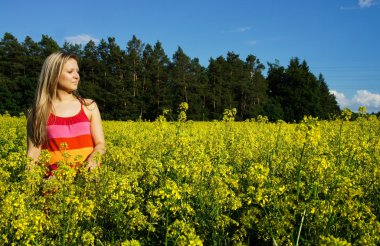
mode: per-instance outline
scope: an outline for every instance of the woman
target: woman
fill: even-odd
[[[45,149],[49,151],[51,156],[48,166],[50,170],[55,170],[59,162],[64,159],[74,164],[78,163],[87,162],[89,170],[96,168],[99,164],[94,158],[96,155],[105,153],[105,143],[100,114],[99,110],[96,104],[93,100],[81,98],[77,92],[78,84],[80,80],[78,63],[74,55],[57,52],[47,57],[42,67],[35,95],[34,102],[28,118],[28,137],[27,156],[32,158],[34,163],[38,160],[41,150]],[[52,176],[51,171],[47,175]]]

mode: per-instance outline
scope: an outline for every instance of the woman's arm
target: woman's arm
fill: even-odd
[[[101,116],[98,108],[95,102],[91,106],[95,108],[91,111],[90,123],[91,121],[91,133],[94,144],[94,149],[87,159],[89,163],[88,168],[91,170],[99,166],[99,162],[98,164],[94,159],[95,156],[101,154],[99,155],[103,155],[105,152],[105,142],[103,130],[102,125]]]
[[[41,146],[35,146],[29,138],[28,137],[27,144],[27,157],[31,157],[32,159],[32,163],[30,164],[34,165],[37,161],[40,155],[41,151]]]

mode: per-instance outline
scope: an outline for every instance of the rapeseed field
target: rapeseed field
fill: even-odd
[[[176,122],[166,122],[163,117],[154,122],[128,122],[104,121],[103,125],[106,139],[107,151],[100,161],[102,166],[91,173],[80,167],[77,171],[69,166],[73,163],[62,161],[52,180],[43,179],[46,167],[42,164],[33,168],[26,156],[26,117],[0,116],[0,241],[5,245],[275,245],[379,245],[380,239],[380,120],[374,116],[362,115],[352,122],[347,112],[340,118],[326,122],[306,116],[302,123],[268,122],[265,117],[243,122],[226,121],[196,122],[183,120]],[[49,157],[47,153],[42,153],[39,163],[45,163]]]

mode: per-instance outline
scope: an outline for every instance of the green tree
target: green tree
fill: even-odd
[[[7,77],[6,77],[0,73],[0,114],[5,114],[3,113],[7,112],[13,115],[13,114],[17,114],[19,111],[19,107],[18,103],[11,90],[9,89],[12,87],[12,83],[14,83]]]
[[[126,65],[125,67],[127,72],[125,81],[128,85],[128,89],[129,89],[128,93],[129,109],[128,107],[129,114],[133,119],[137,119],[138,117],[142,117],[144,105],[141,101],[141,97],[140,90],[142,90],[142,77],[143,69],[142,58],[144,47],[144,45],[140,39],[137,39],[134,34],[132,38],[127,44],[126,59]]]
[[[79,58],[81,58],[83,54],[83,52],[82,45],[78,44],[73,44],[66,41],[65,41],[61,50],[64,52],[76,55]]]
[[[244,85],[248,83],[249,79],[249,74],[245,71],[244,66],[244,62],[240,59],[238,55],[232,52],[228,52],[227,54],[225,66],[223,74],[224,79],[222,85],[222,105],[223,109],[227,108],[231,109],[232,108],[238,108],[239,101],[241,98],[241,93],[244,89]]]
[[[21,112],[26,111],[30,101],[28,97],[29,96],[29,92],[33,87],[28,79],[27,72],[25,64],[27,60],[24,48],[13,35],[6,32],[0,42],[0,64],[1,86],[2,88],[0,93],[2,96],[0,100],[4,106],[2,108],[7,110],[11,115],[17,115]]]
[[[107,85],[103,88],[106,88],[109,93],[107,99],[109,102],[106,111],[112,112],[114,119],[121,120],[131,119],[131,115],[132,105],[130,105],[130,91],[128,91],[128,86],[126,78],[126,70],[127,70],[125,53],[116,42],[115,38],[109,37],[105,47],[105,57],[103,60],[106,68],[105,79],[107,79]]]
[[[36,84],[43,62],[43,58],[41,55],[42,51],[40,46],[39,45],[39,44],[34,41],[33,41],[31,37],[27,36],[22,44],[23,49],[25,54],[25,59],[24,63],[25,69],[25,75],[34,79]]]
[[[281,106],[283,111],[285,121],[300,121],[306,114],[315,117],[323,117],[323,108],[321,93],[321,86],[326,86],[325,82],[322,84],[310,71],[306,61],[300,62],[298,58],[292,58],[287,68],[285,69],[277,64],[270,64],[267,79],[269,83],[269,93],[273,100],[272,103],[275,106],[277,101]]]
[[[222,103],[223,92],[222,88],[224,83],[224,73],[225,69],[224,68],[226,61],[221,55],[216,59],[210,58],[209,65],[207,70],[209,90],[207,104],[208,104],[209,118],[214,119],[222,118],[221,117],[224,109]]]
[[[143,102],[146,103],[146,109],[147,113],[146,118],[152,120],[156,119],[163,112],[164,108],[170,108],[171,104],[170,99],[168,95],[169,94],[168,77],[169,77],[168,72],[170,62],[161,44],[158,40],[152,49],[151,45],[146,45],[145,49],[143,53],[143,69],[144,73],[143,86]]]
[[[268,96],[267,92],[268,88],[268,83],[262,74],[262,70],[266,67],[253,55],[249,55],[246,59],[245,68],[245,72],[249,74],[249,79],[240,84],[241,88],[239,92],[240,96],[238,112],[240,111],[240,117],[244,119],[249,118],[258,117],[256,116],[265,114],[264,110],[264,106],[268,103]]]
[[[37,44],[40,46],[41,54],[43,58],[44,59],[53,53],[61,50],[61,49],[57,43],[57,42],[47,35],[42,35],[42,37],[39,43]]]
[[[331,116],[336,115],[340,115],[340,109],[337,102],[335,97],[330,91],[324,78],[322,74],[320,74],[318,78],[318,80],[320,91],[320,105],[321,111],[319,115],[320,119],[329,119]]]
[[[127,89],[124,81],[125,75],[125,54],[116,43],[114,37],[109,37],[107,41],[103,39],[99,42],[96,53],[93,49],[92,44],[88,45],[87,53],[93,58],[97,56],[99,63],[95,65],[97,70],[92,73],[97,77],[96,80],[98,81],[97,86],[101,88],[103,97],[99,99],[103,113],[105,119],[115,119],[119,120],[123,119],[127,119],[127,110],[128,100],[126,95]],[[94,65],[94,60],[93,60],[92,65]],[[87,67],[87,70],[92,68]]]
[[[189,119],[196,120],[207,120],[209,112],[206,105],[206,101],[208,94],[208,81],[207,72],[205,68],[199,64],[199,58],[195,58],[190,61],[190,74],[189,79],[188,98],[190,106],[187,114]]]
[[[185,54],[181,47],[178,47],[177,51],[173,55],[172,63],[170,65],[170,79],[169,77],[172,99],[172,103],[171,108],[174,109],[181,103],[184,102],[189,103],[189,86],[191,78],[191,61],[190,57]]]
[[[83,53],[80,66],[81,84],[79,91],[81,95],[85,97],[90,98],[96,101],[99,107],[102,112],[104,111],[105,97],[106,93],[106,89],[102,87],[102,83],[101,79],[100,79],[102,75],[101,71],[102,71],[100,60],[98,58],[98,51],[95,42],[91,40],[84,46]]]
[[[25,53],[23,47],[13,35],[9,33],[5,33],[3,37],[0,42],[0,73],[12,80],[16,80],[16,77],[25,75],[25,67],[23,62],[25,59]]]

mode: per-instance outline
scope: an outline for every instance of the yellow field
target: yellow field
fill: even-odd
[[[40,167],[27,170],[25,117],[16,118],[5,115],[0,117],[0,241],[6,244],[57,245],[262,245],[365,245],[380,245],[380,119],[364,116],[352,122],[344,120],[323,121],[307,118],[302,124],[268,123],[263,120],[250,122],[103,122],[108,152],[102,157],[102,167],[91,173],[83,169],[77,174],[68,167],[69,163],[62,163],[53,180],[45,180],[41,177],[45,171]],[[41,161],[49,157],[42,155]]]

